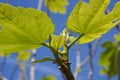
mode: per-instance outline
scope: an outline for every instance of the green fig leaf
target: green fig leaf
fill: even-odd
[[[105,10],[106,10],[110,2],[110,0],[90,0],[89,3],[83,2],[81,1],[77,4],[76,5],[68,18],[67,25],[68,28],[72,31],[79,34],[84,34],[84,36],[79,40],[79,44],[82,44],[90,42],[96,39],[97,38],[101,37],[101,35],[105,34],[107,32],[115,26],[120,22],[120,2],[117,2],[113,9],[109,14],[105,14]]]
[[[32,8],[28,8],[26,9],[22,7],[17,7],[17,8],[12,6],[8,4],[6,4],[0,3],[0,52],[19,52],[23,50],[31,49],[35,49],[40,47],[42,43],[46,41],[49,37],[49,34],[53,34],[54,30],[54,26],[51,20],[47,15],[47,14],[43,12]]]

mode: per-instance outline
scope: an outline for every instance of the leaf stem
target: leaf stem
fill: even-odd
[[[79,35],[73,42],[72,42],[68,45],[68,49],[69,48],[77,41],[82,37],[83,37],[84,34]]]
[[[44,47],[50,48],[49,44],[45,43],[40,44],[44,46],[46,46]]]

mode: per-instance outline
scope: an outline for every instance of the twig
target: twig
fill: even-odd
[[[77,80],[78,77],[80,73],[79,71],[76,71],[81,69],[79,68],[81,68],[87,64],[90,60],[90,56],[86,57],[84,61],[82,62],[80,62],[80,50],[77,45],[77,54],[76,58],[77,56],[76,60],[77,64],[76,62],[76,70],[74,73],[75,80]],[[94,44],[92,50],[91,54],[93,58],[93,56],[94,56],[98,47],[98,42],[99,44],[100,39],[97,39]]]
[[[90,66],[90,70],[88,76],[88,80],[92,80],[93,73],[94,71],[94,67],[92,59],[93,58],[92,55],[92,47],[91,43],[88,44],[89,50],[89,54],[90,58],[89,62]]]
[[[74,73],[75,80],[77,80],[78,76],[80,72],[79,69],[80,71],[80,64],[81,66],[80,61],[80,49],[77,43],[76,44],[76,69]]]
[[[66,79],[64,75],[64,74],[61,73],[63,80],[67,80]]]
[[[17,79],[22,80],[27,80],[26,71],[26,63],[25,63],[21,61],[19,61],[19,70],[20,68],[19,74],[19,78]]]
[[[100,39],[97,39],[93,46],[93,47],[91,55],[94,56],[98,47],[98,46]],[[81,63],[80,68],[81,68],[89,62],[90,58],[90,56],[89,56],[82,62]]]
[[[38,0],[38,5],[37,9],[40,10],[41,10],[42,6],[42,4],[43,0]]]
[[[30,80],[35,80],[35,76],[34,78],[35,74],[35,64],[31,64],[30,71]],[[36,50],[32,50],[32,55],[31,62],[35,61],[36,59]]]
[[[61,66],[60,64],[61,70],[61,71],[65,76],[67,80],[74,80],[74,77],[72,73],[71,74],[71,70],[70,65],[68,60],[67,59],[67,64],[63,62],[63,64]],[[69,49],[69,48],[81,38],[84,34],[79,35],[73,42],[72,42],[68,45],[64,46],[67,48],[67,54]],[[66,65],[63,65],[64,63]],[[80,62],[79,61],[79,63],[80,63]],[[78,67],[78,66],[77,65],[77,67]]]
[[[60,69],[61,71],[64,75],[66,79],[67,80],[74,80],[74,77],[71,71],[70,65],[67,61],[67,64],[64,64],[64,62],[61,66],[60,64]]]

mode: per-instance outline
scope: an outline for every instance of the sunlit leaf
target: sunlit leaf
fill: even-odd
[[[110,77],[112,77],[116,75],[117,73],[117,67],[115,66],[117,66],[116,62],[117,56],[117,47],[115,43],[113,42],[109,42],[111,41],[107,42],[106,42],[101,45],[105,48],[105,51],[102,52],[100,56],[99,63],[99,65],[103,67],[101,71],[99,72],[103,75],[106,74]],[[113,67],[113,65],[114,65],[114,66]]]
[[[92,41],[97,38],[101,37],[101,35],[107,32],[120,22],[120,2],[116,3],[116,4],[113,9],[110,13],[106,15],[105,12],[105,11],[107,8],[110,2],[110,0],[90,0],[89,3],[83,2],[80,1],[74,8],[69,17],[67,23],[67,27],[71,30],[76,33],[83,34],[85,34],[79,41],[80,44],[86,43]]]
[[[65,14],[66,12],[66,7],[68,4],[68,0],[44,0],[45,2],[45,4],[51,12]]]
[[[0,3],[0,29],[1,27],[0,32],[0,52],[18,52],[22,50],[30,49],[34,49],[40,47],[43,42],[48,39],[50,33],[51,35],[54,31],[54,26],[51,20],[45,13],[38,10],[36,10],[32,8],[28,8],[26,9],[22,7],[19,7],[17,8],[7,4],[4,4]]]

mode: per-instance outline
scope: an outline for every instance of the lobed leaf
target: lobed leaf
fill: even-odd
[[[120,2],[116,3],[116,5],[115,5],[113,10],[108,14],[106,16],[105,11],[110,2],[110,0],[90,0],[89,3],[83,2],[80,1],[74,8],[69,17],[67,23],[67,27],[71,30],[76,33],[83,34],[85,35],[79,40],[80,45],[81,44],[93,41],[95,39],[101,37],[101,35],[102,35],[107,32],[115,26],[120,22]]]
[[[22,50],[31,49],[35,49],[41,46],[42,43],[49,38],[49,34],[52,34],[54,31],[54,26],[51,20],[45,13],[38,10],[36,10],[32,8],[28,8],[26,9],[22,7],[19,7],[17,8],[7,4],[0,3],[0,52],[18,52]]]

